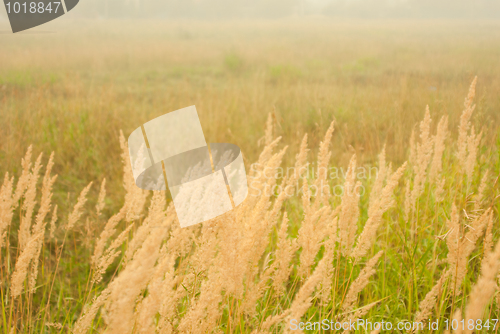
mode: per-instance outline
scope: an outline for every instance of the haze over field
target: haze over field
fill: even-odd
[[[428,0],[240,0],[234,1],[226,0],[87,0],[81,0],[78,6],[78,10],[73,13],[74,17],[100,18],[136,18],[153,17],[166,19],[185,18],[212,19],[245,18],[280,18],[294,16],[323,15],[329,17],[386,18],[463,18],[471,19],[500,18],[500,2],[493,0],[440,0],[436,1]],[[0,14],[4,15],[3,5]]]
[[[426,103],[438,117],[448,111],[451,125],[456,127],[462,106],[461,97],[474,76],[479,75],[482,95],[476,110],[479,125],[496,128],[498,120],[500,77],[500,22],[424,21],[306,20],[287,19],[278,21],[253,21],[238,22],[102,20],[56,21],[19,35],[0,34],[0,83],[5,121],[0,126],[4,156],[0,154],[1,172],[14,168],[28,145],[35,143],[44,151],[60,150],[55,166],[78,182],[85,183],[78,175],[88,174],[96,179],[104,170],[120,170],[117,134],[120,129],[128,133],[144,122],[169,111],[196,104],[208,142],[230,142],[239,145],[250,162],[258,157],[260,132],[269,112],[275,113],[284,141],[297,143],[306,131],[314,148],[331,119],[337,119],[342,128],[333,135],[334,163],[346,166],[352,150],[356,150],[360,162],[372,163],[386,142],[388,155],[403,162],[412,126],[422,117]],[[77,138],[76,133],[91,135]]]

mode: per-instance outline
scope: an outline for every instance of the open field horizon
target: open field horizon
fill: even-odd
[[[499,317],[498,271],[486,270],[500,264],[499,228],[500,116],[500,21],[420,20],[338,20],[304,19],[225,21],[76,20],[71,24],[63,20],[24,33],[0,35],[0,177],[9,173],[0,192],[0,253],[2,301],[0,333],[28,333],[97,332],[124,333],[132,325],[134,333],[281,333],[293,315],[314,321],[327,317],[343,321],[359,315],[374,320],[409,321],[479,316],[468,305],[487,307],[488,318]],[[257,189],[273,188],[271,195],[253,195],[231,213],[199,225],[180,230],[170,201],[161,192],[144,192],[134,186],[123,140],[137,127],[159,115],[195,104],[207,142],[229,142],[241,147],[250,180],[257,180]],[[343,169],[339,180],[323,175],[259,178],[259,168],[301,167],[307,164]],[[339,185],[344,190],[355,189],[358,181],[366,191],[361,196],[316,194],[308,198],[306,186],[283,198],[273,186],[293,181],[301,185]],[[18,259],[34,244],[40,247],[29,267],[28,279],[19,281]],[[364,178],[352,173],[356,167],[377,167],[377,176]],[[493,292],[481,300],[481,283]],[[57,224],[51,224],[51,214],[57,204]],[[31,167],[25,153],[32,144]],[[34,162],[42,152],[41,171]],[[52,151],[54,166],[46,166]],[[58,174],[53,186],[48,176]],[[3,223],[6,235],[2,246]]]
[[[388,156],[399,162],[403,161],[412,126],[422,117],[427,103],[436,117],[448,112],[452,128],[456,128],[462,105],[460,101],[474,75],[480,77],[475,121],[479,127],[498,127],[500,78],[500,22],[442,21],[425,20],[409,22],[322,20],[318,22],[289,20],[228,23],[185,21],[171,23],[159,21],[123,20],[106,21],[82,20],[73,24],[53,22],[57,32],[36,34],[37,30],[14,35],[0,35],[0,97],[3,122],[0,126],[1,143],[0,172],[15,169],[28,145],[33,144],[35,152],[56,152],[55,171],[81,186],[105,172],[116,186],[112,174],[120,169],[118,135],[120,128],[127,136],[139,124],[170,111],[196,104],[208,142],[233,142],[242,148],[247,161],[254,161],[260,149],[258,144],[269,111],[275,113],[279,133],[287,144],[294,146],[307,131],[313,145],[319,143],[320,135],[334,118],[339,128],[333,139],[333,163],[346,167],[352,150],[356,151],[362,163],[374,163],[377,154],[386,142]],[[292,146],[288,162],[296,153]],[[51,27],[39,27],[42,33]]]

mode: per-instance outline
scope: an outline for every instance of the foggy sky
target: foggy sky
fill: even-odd
[[[278,18],[294,16],[302,16],[319,15],[335,17],[362,18],[457,18],[461,19],[500,18],[500,0],[81,0],[77,9],[71,14],[77,17],[102,18],[158,18],[173,19],[177,18],[206,19],[257,18]],[[5,8],[1,5],[0,16],[5,16]],[[16,0],[24,2],[28,0]]]

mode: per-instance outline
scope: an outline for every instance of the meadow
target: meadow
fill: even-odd
[[[500,150],[500,22],[490,21],[336,21],[321,19],[233,22],[90,21],[58,22],[16,35],[0,33],[0,174],[3,180],[0,196],[1,331],[8,333],[129,333],[290,333],[290,321],[353,320],[420,322],[471,319],[499,319],[500,311],[498,230]],[[196,105],[207,141],[235,143],[242,149],[250,180],[255,184],[246,201],[234,211],[206,223],[181,229],[167,194],[142,191],[133,184],[125,140],[133,129],[154,117],[190,105]],[[279,169],[295,166],[295,172],[308,165],[315,174],[293,173],[284,178]],[[325,183],[331,191],[340,185],[342,193],[311,192]],[[359,168],[376,169],[376,174],[361,175]],[[483,328],[477,332],[498,332],[498,327]],[[338,176],[325,172],[337,168]],[[306,332],[329,332],[320,328]],[[291,186],[294,192],[279,192]]]

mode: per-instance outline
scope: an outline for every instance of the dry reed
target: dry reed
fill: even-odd
[[[147,192],[135,187],[129,162],[127,144],[122,132],[119,139],[122,151],[124,198],[122,209],[110,215],[88,253],[90,264],[82,312],[74,323],[51,321],[43,326],[82,334],[91,331],[114,333],[205,333],[222,332],[260,333],[291,332],[290,320],[333,318],[346,321],[364,317],[376,317],[385,312],[370,285],[385,276],[384,271],[377,275],[377,264],[384,268],[395,263],[394,253],[411,258],[405,265],[434,268],[427,288],[409,292],[411,298],[418,294],[417,312],[413,316],[417,322],[440,316],[462,318],[457,296],[468,288],[464,283],[472,276],[469,263],[481,260],[481,273],[471,292],[462,298],[467,301],[464,319],[481,319],[497,290],[496,284],[500,260],[500,241],[492,251],[497,229],[495,211],[490,196],[496,189],[488,186],[489,172],[478,158],[482,135],[476,133],[471,123],[476,80],[474,80],[465,103],[456,141],[448,130],[448,116],[441,117],[434,135],[428,106],[417,135],[413,132],[409,147],[410,159],[394,171],[387,159],[385,145],[378,157],[378,173],[366,198],[358,190],[365,185],[356,174],[360,154],[352,155],[343,182],[343,194],[339,197],[332,193],[328,171],[332,158],[330,144],[334,135],[334,122],[330,124],[319,146],[316,162],[318,173],[308,175],[308,136],[303,137],[296,155],[293,173],[282,177],[279,172],[288,147],[281,147],[274,116],[268,116],[262,152],[248,173],[250,189],[247,200],[230,212],[199,225],[181,229],[172,202],[168,203],[165,192]],[[51,175],[54,157],[50,156],[39,193],[37,188],[42,156],[31,162],[32,150],[30,146],[22,162],[22,170],[14,190],[15,179],[9,174],[5,174],[0,193],[0,249],[7,257],[12,255],[10,241],[15,241],[20,250],[8,278],[13,315],[28,311],[20,307],[39,292],[36,287],[39,271],[51,250],[55,250],[57,262],[49,283],[48,308],[61,261],[66,255],[64,245],[69,239],[76,247],[77,241],[67,236],[84,228],[77,222],[86,217],[88,221],[103,220],[106,197],[106,178],[102,182],[90,214],[86,206],[92,182],[83,189],[69,213],[62,244],[55,238],[58,207],[52,203],[53,185],[57,177]],[[435,253],[421,264],[403,252],[431,242]],[[399,253],[390,249],[400,247],[388,241],[388,234],[399,234],[405,241],[405,250]],[[450,170],[467,177],[467,187],[462,186],[462,179],[449,176]],[[472,182],[479,170],[485,170],[479,185]],[[447,233],[435,239],[430,231],[440,229]],[[18,229],[18,241],[11,233],[13,225]],[[47,222],[50,228],[45,239]],[[52,210],[50,222],[46,218]]]

